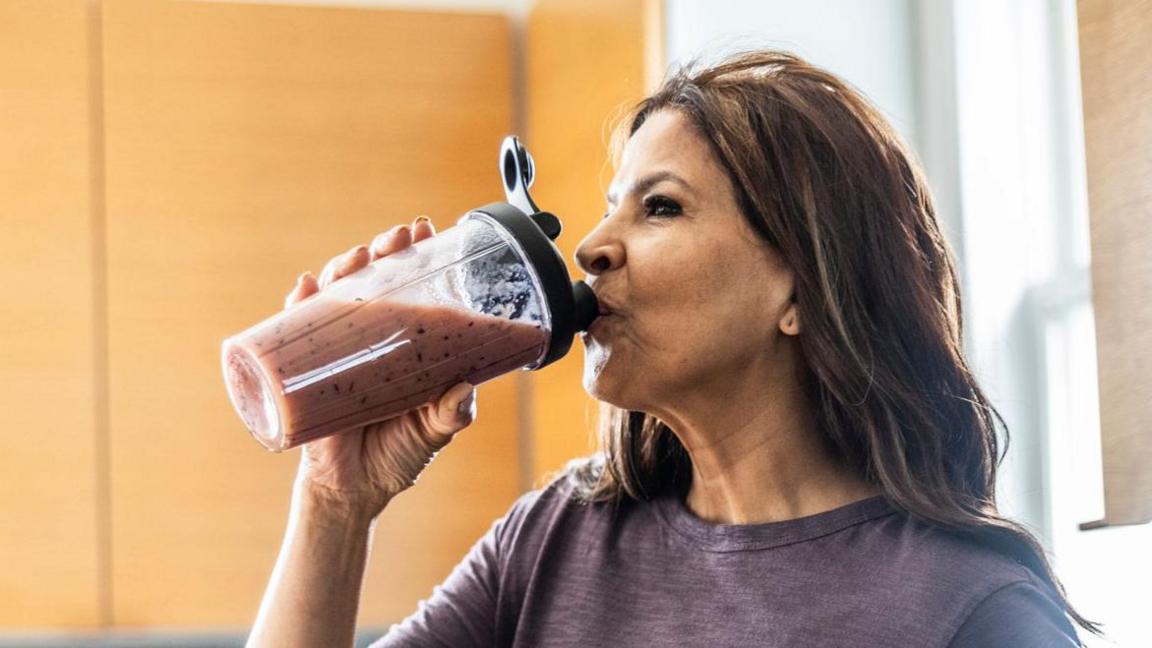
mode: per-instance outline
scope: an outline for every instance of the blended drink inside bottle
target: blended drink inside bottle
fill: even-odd
[[[268,448],[280,451],[327,435],[397,416],[441,396],[447,389],[464,380],[476,385],[534,361],[544,352],[548,334],[539,324],[516,321],[454,307],[375,299],[351,301],[320,292],[284,312],[275,325],[255,329],[229,342],[224,349],[226,378],[231,399],[251,432]]]

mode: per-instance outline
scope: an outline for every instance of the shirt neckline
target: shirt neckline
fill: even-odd
[[[688,509],[683,499],[675,493],[668,493],[655,500],[657,512],[666,525],[702,549],[715,552],[728,552],[767,549],[814,539],[874,519],[893,514],[896,510],[884,495],[877,495],[813,515],[787,520],[742,525],[712,523],[698,517]]]

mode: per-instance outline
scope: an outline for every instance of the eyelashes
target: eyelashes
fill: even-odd
[[[645,198],[644,203],[644,207],[647,214],[655,216],[666,217],[680,214],[681,209],[680,205],[674,201],[666,197],[657,195]]]
[[[656,195],[644,198],[643,205],[645,215],[661,218],[666,218],[680,214],[682,209],[680,205],[675,201],[664,196]],[[611,212],[605,212],[601,220],[607,219]]]

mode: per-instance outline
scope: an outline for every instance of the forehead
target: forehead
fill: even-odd
[[[655,173],[671,173],[683,179],[692,187],[698,189],[725,187],[729,185],[728,179],[714,157],[708,143],[687,117],[677,110],[666,109],[652,113],[626,142],[614,180],[609,189],[609,195],[614,197],[629,191],[632,185]]]
[[[688,120],[679,110],[659,110],[648,116],[641,126],[628,140],[625,146],[620,166],[621,170],[641,162],[646,163],[673,162],[684,163],[699,157],[708,157],[708,145]]]

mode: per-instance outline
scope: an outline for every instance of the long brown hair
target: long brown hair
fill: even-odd
[[[612,136],[615,156],[650,115],[659,110],[679,110],[700,131],[732,181],[744,217],[794,270],[797,312],[804,327],[797,339],[806,365],[805,388],[828,446],[854,471],[880,488],[889,501],[914,518],[980,542],[1019,561],[1050,585],[1071,618],[1095,634],[1101,630],[1072,609],[1038,542],[1025,527],[999,515],[995,498],[996,473],[1000,460],[997,423],[1008,441],[1006,424],[980,388],[963,355],[961,293],[952,253],[941,233],[929,189],[915,158],[874,106],[845,82],[789,53],[756,50],[736,55],[711,67],[682,67],[624,117]],[[654,416],[601,403],[599,455],[569,467],[585,501],[647,500],[671,488],[684,493],[692,476],[690,457],[670,428]]]

